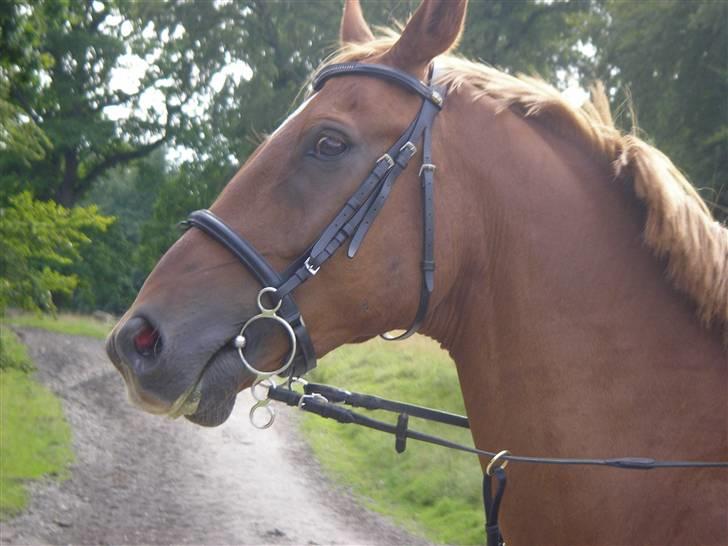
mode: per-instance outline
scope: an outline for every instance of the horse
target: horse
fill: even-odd
[[[273,373],[300,355],[293,336],[261,289],[261,280],[295,263],[308,282],[286,296],[304,318],[311,359],[339,347],[412,325],[413,317],[421,318],[420,332],[438,341],[454,359],[475,446],[531,455],[601,457],[638,453],[664,459],[725,460],[728,452],[728,230],[713,220],[705,204],[667,157],[636,136],[615,128],[603,88],[594,88],[591,100],[577,109],[541,79],[508,74],[452,54],[464,26],[466,0],[425,0],[400,32],[374,36],[356,0],[346,0],[341,25],[341,47],[322,67],[375,65],[407,75],[405,85],[386,77],[347,73],[326,79],[252,154],[209,209],[229,229],[228,238],[250,240],[263,273],[246,266],[202,229],[188,229],[160,260],[107,340],[108,356],[124,377],[131,400],[150,413],[179,415],[205,427],[218,425],[230,415],[237,393],[251,386],[259,373]],[[510,545],[728,544],[728,473],[723,469],[666,469],[638,472],[620,469],[512,464],[500,522]],[[437,97],[416,95],[421,90],[409,78],[439,86],[445,96],[426,132],[431,140],[431,159],[416,148],[354,254],[334,251],[321,269],[296,259],[303,255],[410,124]],[[423,272],[423,228],[432,226],[432,289],[424,313],[419,311],[429,268]],[[422,218],[422,170],[434,180],[433,219]]]

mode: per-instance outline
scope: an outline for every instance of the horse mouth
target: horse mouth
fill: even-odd
[[[168,417],[175,418],[181,416],[198,425],[212,427],[220,425],[227,420],[233,410],[238,392],[248,384],[253,377],[244,367],[241,363],[237,352],[229,343],[214,353],[205,365],[196,381],[176,401],[168,413]]]

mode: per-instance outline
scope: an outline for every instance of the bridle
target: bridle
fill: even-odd
[[[324,229],[311,246],[282,273],[278,273],[254,246],[239,235],[209,210],[191,212],[184,225],[200,229],[225,247],[242,262],[263,286],[256,299],[260,313],[247,320],[233,341],[244,366],[261,380],[271,376],[287,373],[291,377],[300,377],[316,366],[316,355],[305,323],[292,294],[295,289],[314,276],[345,242],[349,241],[347,256],[353,258],[392,191],[395,182],[417,151],[417,145],[421,140],[422,162],[419,172],[422,189],[423,219],[423,258],[421,263],[422,279],[418,309],[411,325],[403,334],[395,337],[384,334],[384,339],[395,340],[407,338],[418,330],[426,314],[434,283],[434,201],[433,188],[435,167],[431,157],[431,134],[435,118],[443,105],[445,91],[438,86],[425,83],[397,69],[375,64],[343,63],[324,67],[313,79],[313,91],[319,91],[329,79],[342,76],[360,75],[382,79],[396,84],[423,99],[418,113],[396,142],[374,163],[374,167],[334,218]],[[284,362],[278,369],[268,372],[257,369],[247,360],[244,350],[247,343],[245,332],[251,324],[261,320],[271,320],[279,324],[286,332],[290,343],[290,349]],[[271,298],[274,304],[266,304]]]
[[[419,172],[422,189],[423,235],[422,283],[416,316],[407,331],[396,337],[382,335],[387,340],[405,339],[417,331],[426,314],[434,283],[434,169],[431,153],[431,134],[435,118],[442,107],[446,92],[440,86],[425,83],[399,70],[376,64],[344,63],[324,67],[313,80],[313,91],[319,91],[330,77],[362,75],[390,81],[421,97],[422,103],[416,116],[397,141],[375,163],[373,168],[339,212],[310,247],[282,273],[278,273],[253,246],[207,209],[190,213],[185,225],[200,229],[224,246],[241,261],[263,286],[256,299],[260,313],[247,320],[233,341],[244,366],[257,377],[250,391],[257,402],[250,412],[251,423],[261,429],[272,425],[275,413],[267,406],[272,399],[342,423],[360,425],[395,435],[395,450],[402,453],[409,438],[492,458],[483,478],[483,496],[486,515],[486,537],[488,546],[505,545],[498,523],[498,514],[506,483],[505,467],[510,462],[558,465],[582,465],[643,470],[671,468],[728,468],[728,461],[663,461],[642,457],[626,457],[602,459],[532,457],[511,455],[506,449],[497,453],[461,445],[410,429],[407,418],[411,416],[469,429],[469,422],[466,417],[304,381],[300,377],[316,365],[315,353],[305,324],[292,295],[293,290],[318,273],[321,266],[349,239],[348,257],[353,258],[388,197],[398,176],[404,171],[417,151],[416,143],[421,142],[422,162]],[[254,321],[272,320],[283,326],[289,337],[291,349],[283,364],[276,370],[267,373],[256,368],[245,358],[245,331]],[[396,426],[352,411],[339,404],[399,413]],[[261,425],[255,423],[254,414],[260,409],[266,409],[270,418]],[[286,373],[290,377],[287,386],[277,385],[269,378]],[[292,389],[295,382],[303,384],[303,394]],[[269,390],[263,397],[258,390],[261,383]],[[267,293],[274,300],[272,306],[265,303]],[[492,491],[491,477],[497,479],[497,489]]]

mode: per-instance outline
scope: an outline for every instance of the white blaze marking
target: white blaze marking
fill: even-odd
[[[275,130],[270,136],[272,137],[281,131],[283,127],[287,124],[301,112],[307,105],[313,97],[312,95],[300,104],[293,113],[290,114]]]

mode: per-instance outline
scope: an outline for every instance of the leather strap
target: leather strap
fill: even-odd
[[[443,411],[387,399],[376,396],[347,391],[334,386],[309,382],[304,384],[304,393],[309,394],[319,394],[332,403],[343,403],[350,406],[371,410],[381,410],[398,413],[405,413],[411,416],[463,428],[469,428],[469,422],[467,417]]]
[[[196,227],[220,243],[238,258],[263,286],[278,286],[281,282],[281,278],[275,270],[253,246],[235,232],[219,218],[206,208],[191,213],[183,224],[187,227]]]
[[[320,90],[328,79],[335,77],[361,74],[391,81],[420,96],[439,108],[443,105],[444,98],[441,91],[424,83],[418,79],[404,72],[384,65],[356,63],[340,63],[323,68],[314,78],[312,84],[314,91]]]
[[[196,227],[217,241],[237,257],[256,278],[263,287],[271,286],[276,288],[282,284],[282,278],[260,253],[249,243],[237,234],[211,211],[204,209],[192,212],[183,224],[187,227]],[[296,336],[298,351],[291,368],[293,374],[302,375],[316,366],[316,356],[311,339],[298,307],[291,294],[282,297],[282,303],[278,312],[280,316],[290,324]]]
[[[435,269],[434,248],[434,176],[435,166],[432,161],[432,147],[431,138],[432,128],[437,111],[429,110],[424,113],[432,116],[431,122],[424,125],[422,136],[422,162],[419,175],[421,179],[422,193],[423,228],[423,258],[421,263],[422,279],[418,308],[413,322],[405,332],[397,336],[392,336],[387,333],[380,335],[384,340],[393,341],[406,339],[418,331],[426,315],[431,295],[434,289],[434,273]]]
[[[342,423],[353,423],[391,434],[399,434],[411,439],[481,456],[493,458],[499,453],[460,444],[408,428],[403,432],[390,423],[371,418],[331,402],[324,397],[314,397],[310,394],[303,394],[280,385],[267,391],[269,398],[328,418],[332,418]],[[500,457],[502,461],[531,464],[585,466],[603,466],[628,470],[640,470],[690,468],[719,468],[728,469],[728,461],[705,461],[659,460],[645,457],[591,458],[564,458],[521,456],[508,454]],[[393,408],[388,411],[410,413],[404,408]],[[307,397],[304,405],[299,405],[302,397]],[[386,404],[375,409],[388,410]],[[441,423],[445,420],[436,419]],[[457,427],[462,425],[454,423]]]
[[[365,237],[387,199],[397,178],[408,165],[417,150],[413,143],[422,140],[422,166],[420,170],[423,208],[423,237],[422,282],[417,312],[409,328],[399,336],[381,335],[384,339],[392,341],[404,339],[416,333],[425,318],[434,284],[434,164],[432,164],[431,131],[440,106],[424,100],[417,116],[400,138],[377,162],[370,175],[366,178],[311,248],[308,260],[302,263],[279,288],[280,296],[286,295],[315,275],[315,271],[336,252],[346,240],[350,239],[347,256],[352,259],[358,251]],[[443,92],[441,88],[433,86],[440,97]],[[325,82],[324,78],[319,84],[319,88]]]
[[[498,482],[495,497],[492,493],[492,488],[491,477],[486,473],[483,479],[483,497],[486,521],[485,529],[486,531],[486,546],[506,546],[500,531],[498,520],[500,505],[506,488],[507,480],[505,470],[501,467],[494,469],[494,476]]]

